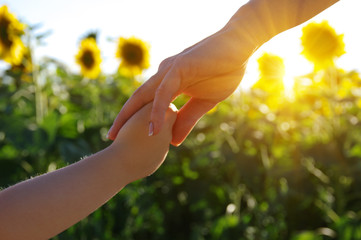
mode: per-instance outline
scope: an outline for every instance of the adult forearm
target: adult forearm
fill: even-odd
[[[230,20],[227,26],[235,29],[240,36],[244,38],[248,38],[254,45],[258,47],[280,33],[296,26],[308,20],[339,1],[337,0],[251,0],[239,9]]]
[[[36,177],[13,186],[0,192],[0,235],[5,239],[47,239],[61,232],[85,217],[102,205],[126,185],[126,181],[123,177],[117,161],[107,149],[66,167],[53,172]]]

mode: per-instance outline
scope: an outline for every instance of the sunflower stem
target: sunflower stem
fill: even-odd
[[[35,62],[33,53],[34,51],[33,46],[30,46],[30,41],[29,44],[29,50],[32,57],[31,56],[32,66],[32,73],[33,81],[35,88],[35,105],[36,119],[36,123],[39,124],[40,124],[43,119],[44,115],[43,103],[41,87],[39,83],[39,67],[38,65],[33,62]]]

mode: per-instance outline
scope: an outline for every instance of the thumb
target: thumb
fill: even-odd
[[[170,70],[165,76],[163,80],[157,89],[155,93],[151,115],[150,119],[149,130],[149,135],[155,135],[159,133],[163,126],[166,112],[168,109],[170,104],[176,95],[179,90],[180,84],[180,80],[179,75],[174,70]]]
[[[213,101],[192,98],[179,110],[176,121],[173,127],[173,136],[171,144],[175,146],[179,146],[185,139],[199,120],[205,114],[210,110],[217,105],[217,102],[211,102]]]

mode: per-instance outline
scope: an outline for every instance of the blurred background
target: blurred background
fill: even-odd
[[[143,72],[143,78],[146,79],[155,73],[160,62],[164,59],[177,53],[219,30],[224,25],[240,6],[247,2],[246,0],[228,0],[224,2],[216,0],[187,0],[179,1],[157,0],[152,1],[144,0],[107,0],[103,1],[91,0],[83,0],[73,1],[69,0],[57,1],[35,0],[30,2],[25,0],[0,0],[1,5],[6,4],[16,15],[19,19],[28,24],[38,25],[38,32],[47,33],[46,41],[35,50],[36,57],[49,56],[65,63],[72,71],[79,72],[74,60],[74,54],[77,50],[80,39],[90,31],[99,32],[98,44],[101,50],[102,62],[102,71],[106,73],[112,73],[116,70],[119,63],[114,56],[116,46],[115,42],[119,36],[128,37],[135,36],[142,39],[150,44],[150,68]],[[354,25],[361,20],[359,13],[361,5],[360,0],[346,0],[341,1],[314,18],[313,21],[328,20],[337,31],[345,34],[344,40],[349,54],[343,56],[338,62],[339,66],[348,70],[361,68],[357,60],[361,51],[361,34]],[[302,26],[288,31],[274,38],[257,51],[249,62],[245,78],[242,82],[242,86],[248,88],[257,80],[258,74],[257,58],[265,51],[271,51],[282,57],[287,68],[287,76],[294,77],[312,69],[311,65],[300,56],[301,49],[299,38],[302,33]]]
[[[346,0],[338,3],[304,24],[274,38],[259,49],[250,60],[245,77],[236,93],[215,108],[201,120],[181,147],[172,147],[165,163],[154,175],[129,185],[104,206],[54,239],[288,239],[297,240],[330,239],[361,239],[361,193],[359,188],[361,181],[361,127],[361,84],[360,73],[361,35],[354,25],[361,20],[358,13],[361,3],[357,0]],[[117,113],[136,88],[155,72],[161,60],[176,53],[220,29],[245,1],[192,1],[172,2],[163,0],[149,1],[46,1],[0,0],[0,187],[4,188],[32,176],[60,168],[109,145],[106,134]],[[175,100],[179,108],[187,99],[186,95]]]

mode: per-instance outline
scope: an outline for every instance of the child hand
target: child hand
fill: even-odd
[[[169,145],[172,139],[172,128],[177,116],[177,108],[173,105],[168,108],[165,119],[165,126],[160,133],[154,136],[148,136],[148,129],[151,111],[152,107],[152,103],[149,103],[141,109],[129,119],[119,132],[115,140],[110,147],[111,150],[121,162],[121,171],[126,177],[128,183],[150,175],[155,172],[164,161],[169,149]]]

